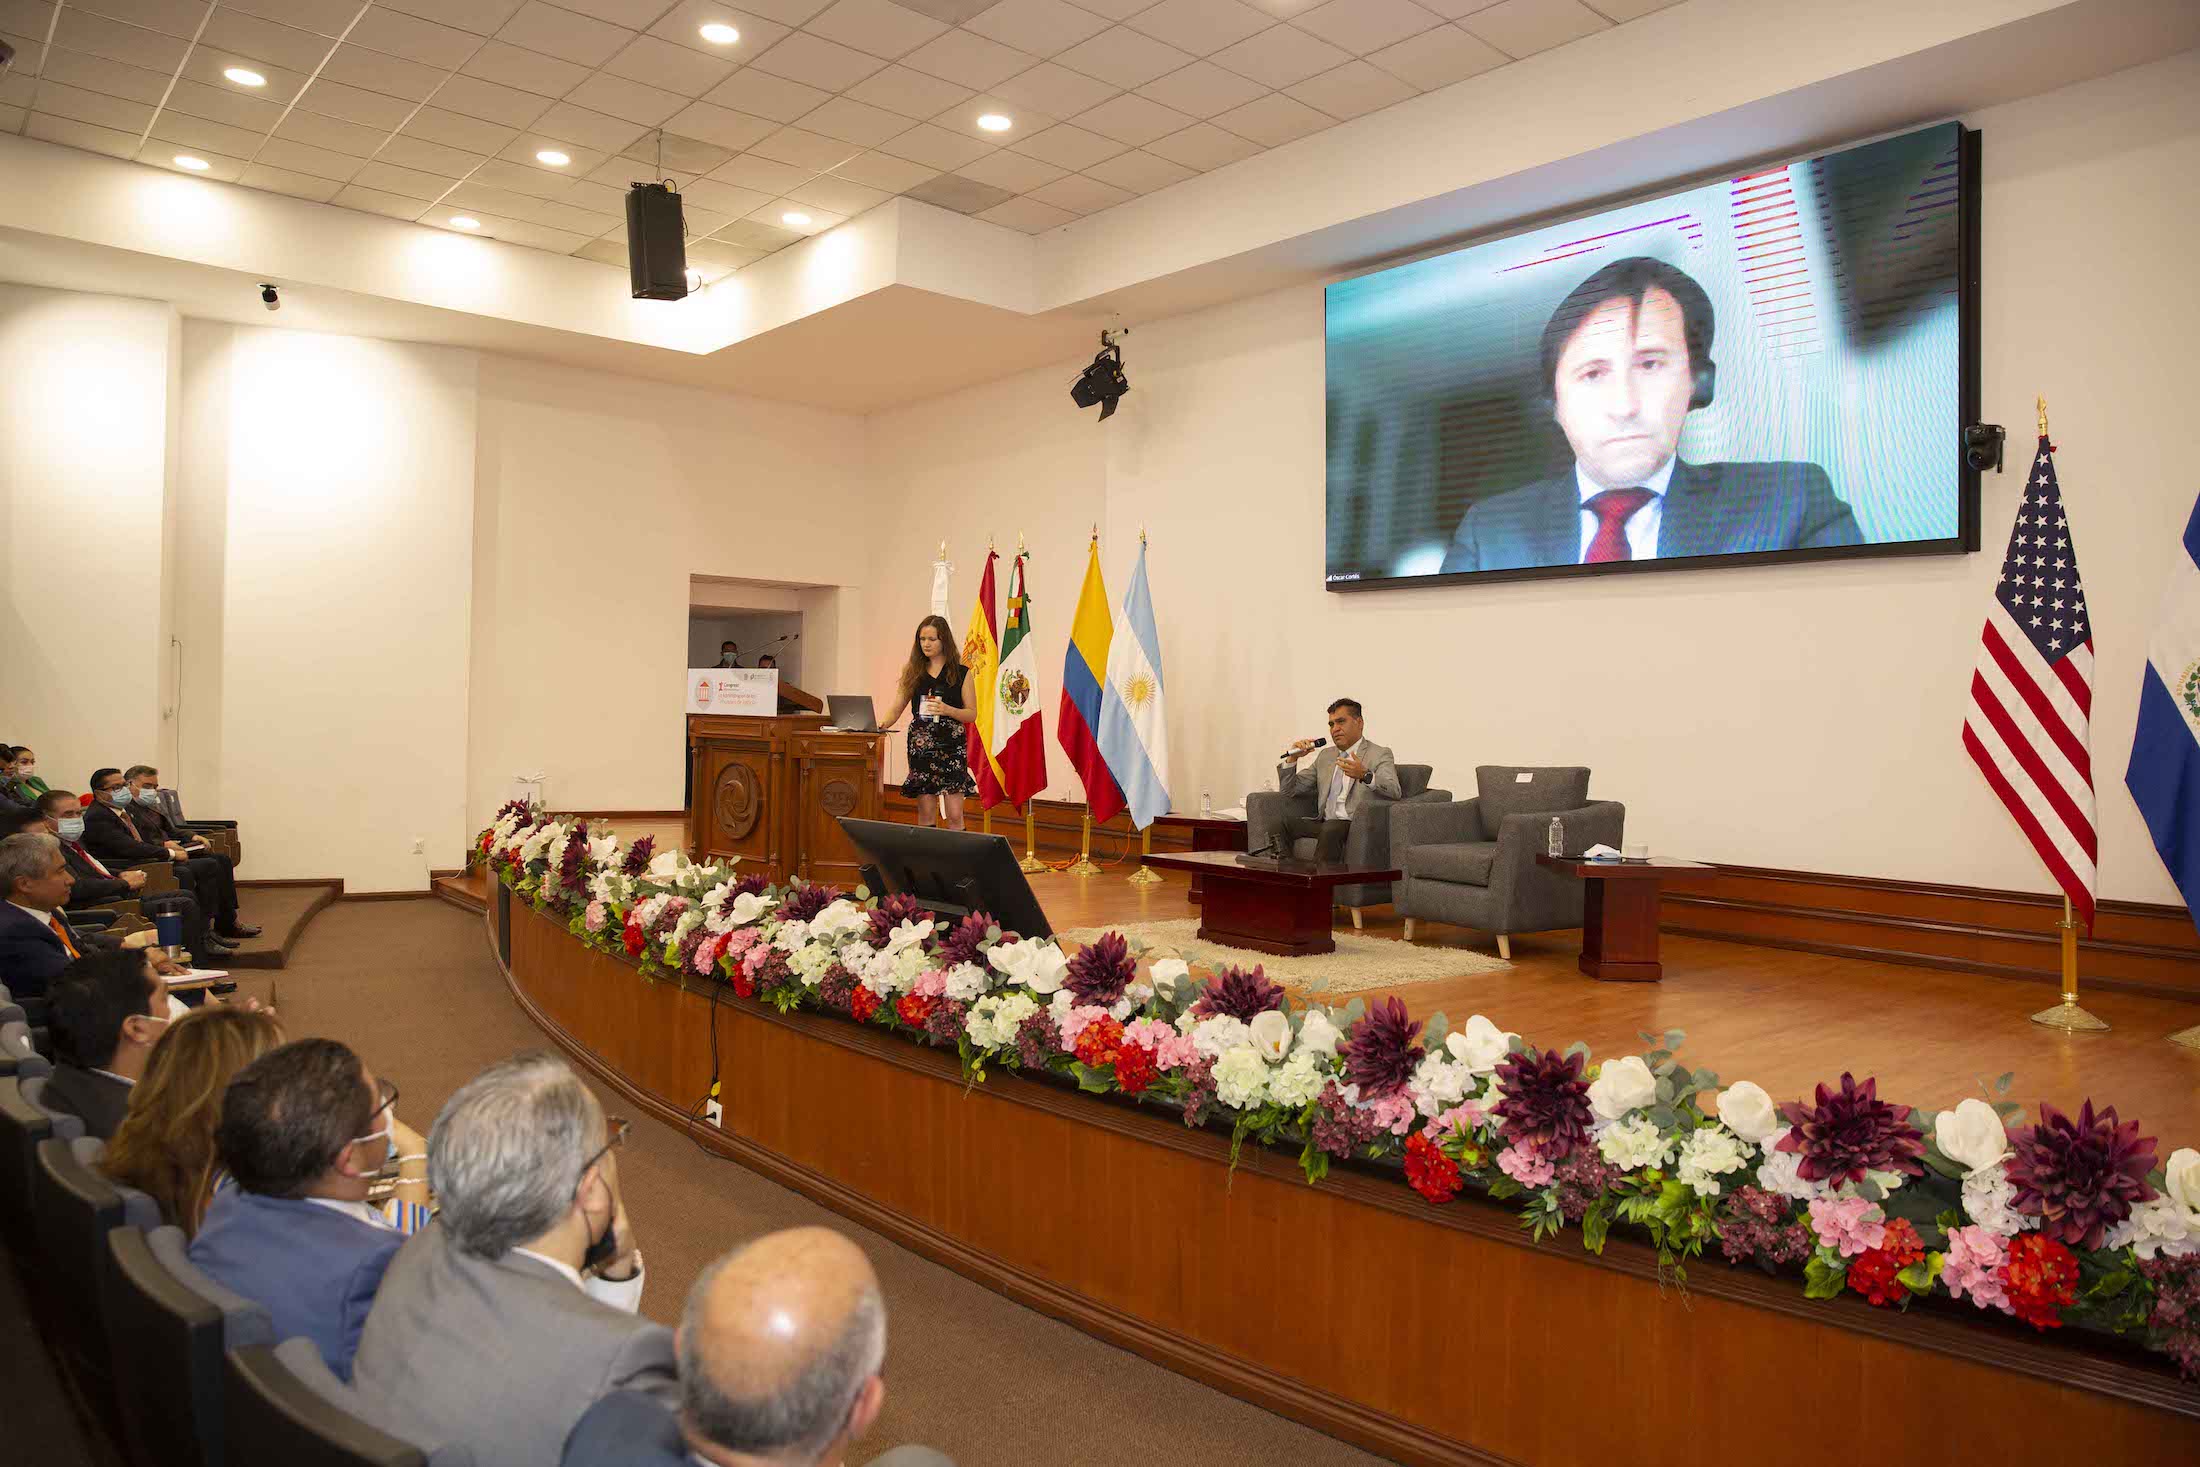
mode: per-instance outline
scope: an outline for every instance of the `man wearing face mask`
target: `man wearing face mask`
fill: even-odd
[[[233,871],[226,861],[191,852],[179,842],[160,839],[137,823],[134,815],[141,809],[134,790],[117,768],[95,770],[89,783],[94,797],[85,811],[86,827],[82,843],[88,851],[110,867],[165,860],[173,862],[179,885],[193,893],[213,919],[215,933],[226,941],[241,941],[260,934],[260,928],[240,922]]]
[[[478,1467],[534,1467],[557,1461],[567,1434],[594,1400],[614,1390],[639,1390],[676,1407],[678,1388],[672,1332],[637,1316],[645,1272],[621,1198],[615,1155],[628,1123],[606,1117],[588,1088],[557,1057],[536,1051],[494,1066],[454,1094],[437,1118],[427,1145],[429,1178],[440,1210],[435,1220],[408,1241],[384,1277],[354,1361],[354,1382],[367,1419],[406,1439],[464,1445]]]
[[[278,1338],[312,1338],[333,1374],[348,1381],[363,1325],[388,1268],[405,1239],[367,1199],[374,1180],[393,1159],[399,1165],[399,1202],[425,1203],[426,1158],[420,1137],[395,1118],[396,1088],[372,1074],[353,1051],[332,1039],[306,1039],[285,1044],[238,1070],[224,1093],[214,1145],[230,1181],[218,1190],[187,1253],[214,1280],[269,1309]]]
[[[127,1112],[132,1089],[143,1074],[150,1051],[169,1023],[165,985],[139,950],[93,953],[71,963],[49,990],[49,1027],[55,1063],[42,1102],[47,1109],[75,1115],[84,1122],[86,1136],[110,1141]]]
[[[235,951],[236,945],[213,936],[202,909],[193,894],[180,890],[145,896],[146,874],[140,867],[110,868],[84,848],[86,813],[73,792],[51,791],[40,797],[37,812],[40,823],[27,827],[55,835],[60,840],[65,864],[76,881],[67,905],[70,910],[96,909],[118,901],[140,900],[147,915],[172,910],[182,919],[183,946],[195,956],[214,958]]]

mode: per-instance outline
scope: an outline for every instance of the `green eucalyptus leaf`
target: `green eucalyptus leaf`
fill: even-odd
[[[1562,1052],[1563,1056],[1570,1057],[1578,1053],[1586,1059],[1592,1052],[1586,1042],[1577,1040]]]
[[[1447,1018],[1444,1012],[1439,1011],[1429,1017],[1426,1022],[1422,1041],[1424,1048],[1430,1051],[1438,1051],[1443,1049],[1445,1038],[1449,1032]]]
[[[1675,1050],[1681,1047],[1685,1039],[1684,1031],[1677,1029],[1671,1029],[1664,1032],[1663,1040],[1665,1047]]]

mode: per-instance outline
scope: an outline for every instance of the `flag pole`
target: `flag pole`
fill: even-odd
[[[1146,885],[1160,882],[1164,879],[1146,864],[1146,859],[1151,853],[1151,824],[1141,831],[1141,861],[1137,869],[1126,879],[1134,884]]]
[[[1046,863],[1037,857],[1035,847],[1035,800],[1027,800],[1024,809],[1026,851],[1019,864],[1020,870],[1026,873],[1044,872],[1049,869]]]
[[[1090,859],[1092,827],[1089,805],[1082,814],[1079,858],[1065,869],[1065,874],[1084,876],[1098,874],[1101,868]]]

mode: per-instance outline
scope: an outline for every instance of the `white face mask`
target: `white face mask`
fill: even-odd
[[[379,1138],[385,1140],[385,1155],[380,1164],[371,1169],[371,1173],[378,1173],[385,1169],[395,1154],[393,1130],[386,1121],[381,1129],[352,1139],[349,1145],[357,1145]]]

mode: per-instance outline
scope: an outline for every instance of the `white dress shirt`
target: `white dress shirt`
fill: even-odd
[[[1347,819],[1346,807],[1351,789],[1356,781],[1338,771],[1338,764],[1333,764],[1330,796],[1324,810],[1324,817],[1330,819]],[[1365,743],[1364,736],[1348,749],[1339,749],[1339,764],[1344,758],[1354,756]]]
[[[534,1259],[551,1267],[596,1301],[630,1314],[638,1314],[639,1302],[642,1295],[645,1273],[638,1249],[634,1257],[636,1272],[632,1278],[621,1281],[608,1280],[597,1276],[584,1276],[576,1269],[561,1261],[524,1248],[516,1248],[512,1251]]]
[[[319,1197],[306,1197],[306,1201],[387,1230],[392,1228],[392,1224],[382,1212],[363,1200],[347,1200]]]
[[[1624,531],[1632,560],[1658,559],[1658,536],[1662,521],[1663,503],[1677,460],[1669,456],[1662,466],[1639,486],[1650,491],[1653,497],[1634,512],[1625,523]],[[1588,501],[1606,490],[1590,478],[1576,461],[1576,474],[1580,503],[1577,563],[1583,563],[1598,527],[1598,515],[1588,508]]]
[[[19,903],[10,901],[10,905],[23,912],[38,922],[40,926],[51,929],[53,914],[51,910],[43,910],[30,908]]]

